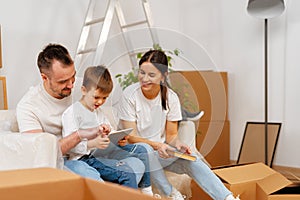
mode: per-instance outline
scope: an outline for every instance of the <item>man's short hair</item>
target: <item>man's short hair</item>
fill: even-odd
[[[43,73],[47,72],[52,69],[51,68],[54,60],[56,60],[67,66],[71,65],[74,63],[67,49],[63,46],[59,44],[49,44],[38,54],[37,64],[41,73],[43,72]]]

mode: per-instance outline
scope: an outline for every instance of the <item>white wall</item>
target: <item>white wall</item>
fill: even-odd
[[[200,69],[212,69],[229,72],[229,116],[231,124],[231,159],[237,159],[239,149],[246,121],[264,121],[264,99],[263,24],[263,20],[255,19],[246,13],[247,0],[191,0],[187,1],[173,0],[150,0],[155,26],[159,27],[160,41],[163,47],[168,48],[178,47],[183,50],[183,54]],[[0,23],[2,27],[3,61],[4,67],[0,70],[0,74],[7,76],[7,84],[9,108],[15,108],[18,101],[30,86],[40,81],[39,75],[36,65],[36,56],[43,46],[50,42],[63,43],[74,56],[76,47],[88,2],[87,0],[28,0],[24,1],[12,0],[8,1],[0,0]],[[295,167],[300,167],[300,160],[297,155],[300,149],[298,143],[300,139],[300,128],[297,123],[300,107],[297,103],[300,99],[300,95],[297,87],[300,83],[298,76],[298,51],[300,43],[299,35],[300,29],[300,16],[299,12],[300,2],[293,0],[287,0],[286,5],[286,11],[279,17],[269,20],[269,121],[283,121],[283,125],[274,164]],[[126,0],[126,10],[130,9],[131,17],[139,15],[134,4],[136,0]],[[113,46],[106,51],[112,54],[118,51],[118,47]],[[119,68],[111,68],[115,73],[122,72]],[[117,60],[114,65],[121,65]],[[207,60],[207,54],[211,59]]]

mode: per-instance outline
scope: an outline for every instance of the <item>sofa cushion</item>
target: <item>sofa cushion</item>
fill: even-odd
[[[5,170],[20,169],[40,167],[44,167],[63,168],[63,158],[62,158],[58,142],[56,136],[48,133],[35,133],[31,134],[27,133],[25,134],[19,133],[5,132],[1,132],[0,137],[0,170]]]
[[[16,112],[13,108],[12,110],[0,110],[0,132],[5,131],[19,132],[18,131],[18,126],[16,118]]]

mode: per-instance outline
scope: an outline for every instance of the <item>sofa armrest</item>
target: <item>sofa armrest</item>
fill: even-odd
[[[27,168],[48,167],[57,168],[63,168],[63,161],[57,139],[54,135],[47,133],[36,133],[32,134],[26,133],[27,134],[8,132],[0,132],[0,170],[24,169]]]
[[[211,165],[208,162],[201,154],[196,147],[196,132],[195,123],[192,121],[181,121],[179,124],[178,136],[180,140],[189,146],[193,152],[197,154],[211,169]]]
[[[19,131],[16,116],[16,111],[13,109],[9,109],[11,110],[0,110],[0,130],[8,131],[17,132]]]

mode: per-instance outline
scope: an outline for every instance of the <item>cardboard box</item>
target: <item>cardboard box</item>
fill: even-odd
[[[172,88],[177,92],[181,103],[184,108],[191,112],[197,112],[199,109],[204,110],[205,114],[196,125],[197,132],[196,145],[201,154],[207,159],[211,166],[215,167],[216,166],[226,165],[230,164],[230,150],[229,146],[230,136],[230,125],[227,114],[228,110],[228,105],[227,101],[228,97],[228,83],[227,72],[205,71],[175,71],[169,74],[169,77]]]
[[[204,115],[201,119],[203,121],[221,121],[228,120],[228,114],[227,116],[228,108],[228,87],[227,72],[203,71],[177,71],[169,74],[169,78],[173,89],[176,91],[179,96],[182,105],[190,111],[196,111],[199,109],[206,111]],[[192,107],[197,107],[197,109],[193,110]],[[184,105],[188,102],[188,105]]]
[[[200,121],[196,136],[196,146],[200,153],[202,154],[212,167],[228,165],[230,164],[230,125],[229,121]]]
[[[107,200],[139,200],[141,199],[150,200],[155,198],[142,194],[136,190],[108,182],[102,183],[89,179],[83,178],[73,173],[52,168],[36,168],[34,169],[3,171],[0,172],[0,197],[4,200],[33,200],[37,199],[44,200]]]
[[[289,200],[300,199],[300,194],[278,194],[277,192],[293,183],[279,173],[262,163],[253,163],[255,164],[242,165],[225,168],[222,168],[213,170],[216,175],[222,180],[224,184],[235,196],[240,195],[240,200]],[[205,200],[211,200],[211,198],[206,194],[194,183],[192,185],[192,195],[194,200],[198,199]],[[196,191],[194,187],[198,187]]]

